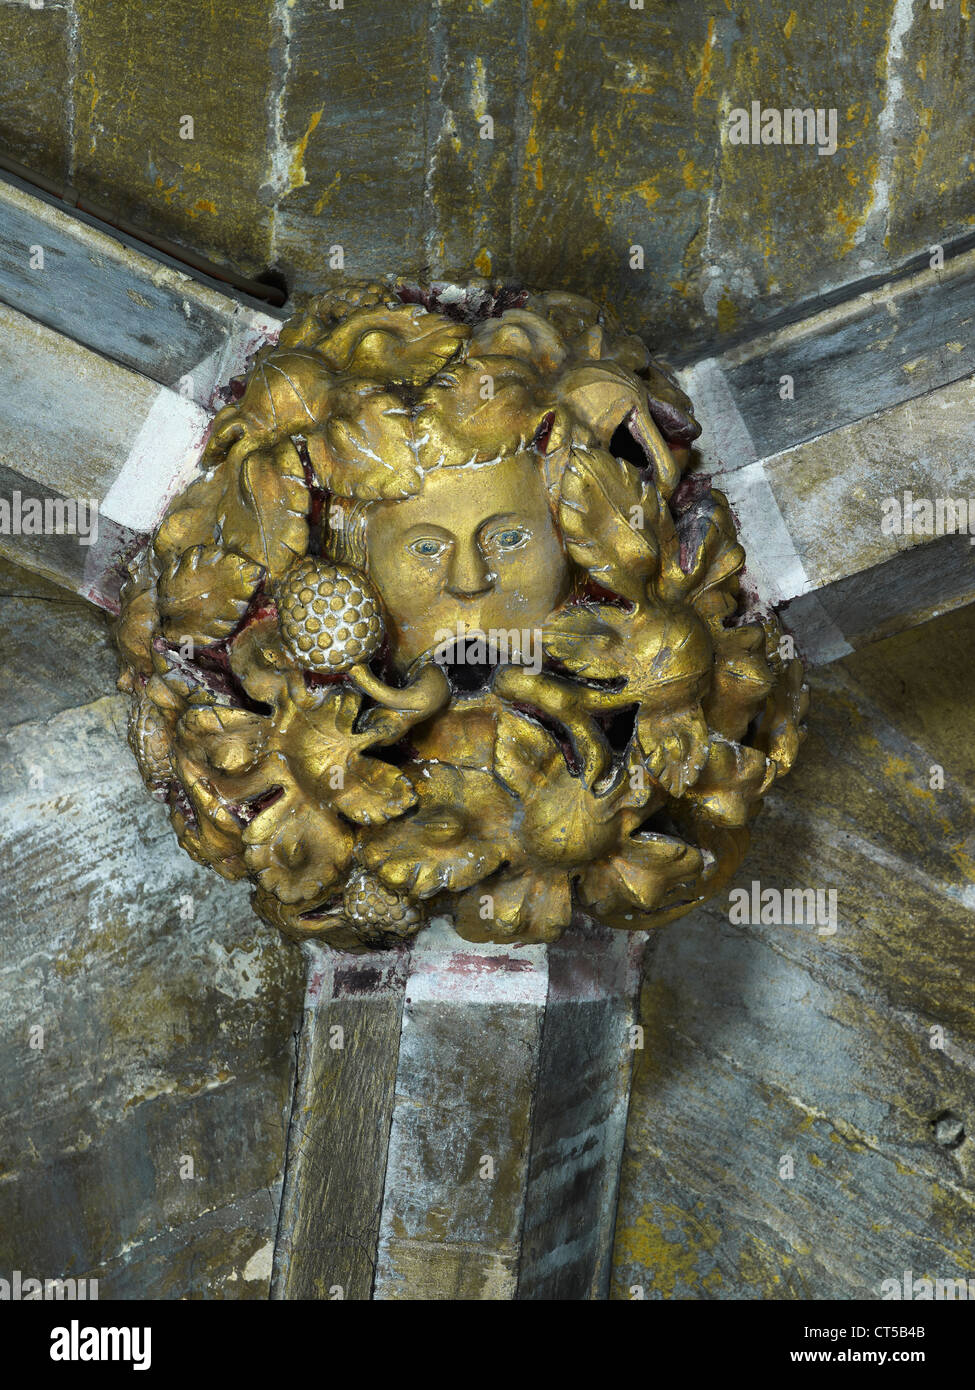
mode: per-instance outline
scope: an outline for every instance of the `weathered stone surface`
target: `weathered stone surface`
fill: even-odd
[[[746,575],[766,601],[780,607],[783,621],[808,663],[824,664],[862,646],[971,601],[975,595],[975,550],[970,533],[975,527],[975,470],[971,463],[975,438],[971,415],[972,381],[967,378],[829,432],[767,459],[713,475],[714,484],[725,493],[740,523],[740,537],[748,557]],[[914,499],[926,501],[929,514],[914,514]]]
[[[333,265],[331,247],[341,247],[346,277],[388,272],[390,267],[418,269],[425,263],[425,231],[430,215],[424,198],[425,156],[432,139],[428,111],[441,74],[431,52],[431,30],[437,6],[378,0],[336,8],[310,0],[300,0],[293,6],[278,6],[282,29],[272,57],[279,85],[270,135],[273,187],[277,201],[275,248],[289,284],[306,293],[341,279],[343,271]]]
[[[640,1053],[631,1106],[615,1255],[615,1298],[877,1298],[886,1277],[970,1277],[975,1271],[975,1148],[971,1136],[975,1106],[975,986],[975,802],[971,794],[971,749],[975,744],[970,689],[971,609],[849,658],[816,679],[809,737],[788,794],[771,796],[736,884],[837,890],[838,931],[828,936],[812,925],[733,925],[719,903],[662,932],[644,981],[645,1053]],[[938,1141],[934,1123],[947,1112],[961,1120],[966,1136],[955,1148]],[[947,773],[942,790],[930,785],[935,762]],[[795,1177],[779,1176],[791,1156]]]
[[[970,251],[895,282],[869,288],[849,300],[816,310],[780,329],[754,335],[717,356],[698,360],[681,370],[680,377],[706,430],[696,447],[705,467],[713,471],[729,470],[775,454],[971,376],[975,366],[975,253]]]
[[[373,1288],[409,950],[343,957],[320,947],[309,946],[305,1011],[297,1063],[297,1084],[290,1122],[287,1174],[275,1252],[276,1273],[272,1289],[273,1298],[369,1300]]]
[[[19,160],[41,175],[63,182],[68,181],[70,164],[70,109],[63,100],[64,74],[73,66],[68,5],[51,3],[35,9],[25,0],[5,0],[0,5],[0,50],[4,57],[0,70],[0,149],[15,151]]]
[[[299,295],[338,277],[332,247],[342,246],[346,273],[369,274],[389,267],[457,276],[473,269],[578,289],[609,300],[671,352],[694,351],[868,274],[881,272],[971,231],[974,167],[969,148],[969,92],[975,30],[968,0],[939,9],[909,0],[796,8],[791,0],[708,0],[692,7],[652,0],[637,9],[621,0],[525,6],[518,0],[434,0],[403,6],[393,0],[334,8],[317,0],[267,0],[248,8],[219,0],[204,22],[175,0],[113,10],[78,0],[76,32],[69,42],[66,11],[52,4],[37,12],[16,1],[4,5],[9,152],[44,173],[71,170],[79,189],[137,222],[250,274],[276,263]],[[809,146],[730,144],[726,116],[754,99],[767,107],[836,109],[837,151],[828,156]],[[179,119],[194,116],[195,140],[179,140]],[[73,84],[70,104],[57,101],[66,69]],[[644,269],[630,268],[632,245],[644,247]],[[493,139],[481,139],[484,115],[494,121]]]
[[[3,675],[0,685],[0,729],[8,729],[27,720],[44,720],[61,711],[100,698],[113,687],[119,666],[106,619],[90,603],[0,558],[0,651],[4,652]]]
[[[287,1177],[275,1252],[273,1297],[359,1300],[580,1299],[606,1297],[632,1053],[632,1031],[642,941],[580,920],[556,946],[471,944],[463,940],[441,918],[413,944],[390,953],[342,957],[312,947],[288,1148]]]
[[[544,1000],[520,1003],[503,994],[496,1003],[412,998],[407,1002],[396,1098],[392,1115],[389,1168],[395,1178],[385,1194],[375,1292],[377,1299],[510,1300],[517,1290],[521,1229],[531,1141],[531,1119]],[[465,1034],[467,1046],[457,1046]]]
[[[124,704],[113,695],[55,713],[47,675],[35,674],[36,706],[6,711],[16,722],[0,743],[0,872],[4,886],[0,938],[4,990],[0,1027],[0,1070],[5,1082],[0,1174],[0,1268],[45,1277],[98,1276],[102,1295],[170,1297],[268,1296],[294,1066],[293,1032],[301,1006],[301,955],[261,927],[251,914],[246,891],[197,868],[173,845],[165,810],[146,798],[124,742]],[[56,643],[62,618],[55,618],[45,631],[13,629],[20,642],[6,656],[16,667],[33,664],[35,647]],[[92,677],[82,669],[64,676],[67,691],[81,694]]]
[[[175,0],[153,0],[137,6],[109,7],[96,0],[76,0],[77,58],[73,73],[74,137],[74,181],[78,190],[134,223],[234,265],[248,275],[265,270],[270,261],[272,204],[261,191],[268,177],[268,112],[274,81],[268,56],[274,35],[271,0],[244,5],[230,0],[213,0],[204,13]],[[193,117],[192,139],[181,135],[184,117]]]
[[[885,243],[894,257],[916,249],[927,241],[941,244],[952,227],[973,227],[973,191],[975,164],[971,147],[972,75],[975,65],[975,14],[970,0],[938,7],[902,0],[895,10],[906,28],[889,50],[891,66],[900,81],[888,87],[889,126],[897,137],[890,163],[889,204],[877,197],[878,210],[885,214]],[[879,168],[878,195],[887,169]]]
[[[108,607],[117,598],[119,577],[111,573],[112,565],[159,522],[167,502],[195,473],[211,417],[201,406],[0,304],[0,361],[5,391],[0,419],[0,495],[7,501],[9,514],[0,538],[0,553]],[[17,515],[17,495],[44,508],[69,499],[77,510],[59,534],[45,519],[42,534],[26,533]]]
[[[524,174],[520,144],[529,95],[529,60],[526,13],[514,7],[452,3],[433,7],[425,179],[427,228],[425,250],[432,266],[455,267],[454,273],[514,273],[518,262],[518,229],[515,215]]]
[[[280,328],[280,318],[171,264],[156,254],[149,256],[134,248],[122,234],[117,235],[13,182],[0,181],[0,299],[10,307],[86,347],[206,406],[243,366],[248,355]]]
[[[517,1298],[543,1301],[607,1298],[611,1268],[611,1232],[614,1228],[620,1158],[628,1108],[635,1039],[635,990],[646,939],[640,932],[622,940],[609,929],[589,922],[585,932],[578,929],[548,949],[549,985],[534,1101],[532,1147],[521,1240],[523,1246]]]
[[[726,495],[738,520],[747,559],[745,582],[776,608],[807,664],[821,664],[970,601],[975,593],[975,551],[969,544],[975,489],[972,457],[970,328],[975,319],[975,259],[969,251],[940,266],[864,293],[687,366],[678,374],[704,428],[693,461]],[[912,518],[911,497],[927,503],[931,516]]]
[[[605,1297],[632,1053],[630,1046],[642,941],[580,919],[556,946],[491,946],[460,942],[444,920],[431,926],[410,951],[373,1292],[374,1299],[572,1300]]]

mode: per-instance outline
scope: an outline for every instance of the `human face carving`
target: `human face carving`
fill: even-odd
[[[400,671],[459,627],[484,633],[538,628],[569,591],[569,566],[548,504],[542,476],[533,454],[521,453],[477,468],[447,467],[426,475],[421,493],[405,500],[378,503],[370,508],[366,533],[369,575],[383,600],[394,663]]]

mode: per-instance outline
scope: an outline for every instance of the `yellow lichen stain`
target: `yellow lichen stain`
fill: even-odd
[[[811,1165],[818,1168],[824,1167],[823,1161],[815,1152],[810,1152],[808,1158]]]
[[[958,847],[950,851],[950,857],[968,882],[975,882],[975,859],[962,848]]]
[[[205,199],[198,199],[194,205],[197,210],[213,214],[217,214],[217,209],[215,205],[212,201]]]
[[[929,143],[933,112],[931,108],[923,108],[920,113],[920,127],[915,148],[912,157],[916,174],[920,173]]]
[[[162,196],[167,204],[171,204],[175,195],[180,191],[178,183],[174,183],[167,187],[164,184],[161,176],[157,176],[155,180],[154,187]]]
[[[541,191],[543,186],[542,170],[538,144],[533,125],[529,131],[526,141],[525,152],[525,166],[527,170],[534,169],[534,180],[536,189]]]
[[[313,207],[313,216],[319,216],[333,193],[340,187],[342,174],[340,169],[335,175],[328,185],[323,190]]]
[[[292,147],[289,174],[289,192],[301,187],[307,186],[308,182],[304,166],[304,159],[309,139],[319,123],[325,110],[324,106],[311,115],[308,126],[304,134]]]
[[[858,157],[863,147],[863,138],[870,124],[871,114],[869,105],[863,104],[859,130],[856,124],[861,107],[861,103],[855,103],[847,108],[846,120],[841,129],[844,133],[843,138],[838,139],[837,144],[838,149],[855,151]],[[876,167],[878,156],[873,156],[872,165]]]
[[[706,1290],[721,1282],[720,1270],[712,1270],[703,1276],[698,1266],[702,1255],[707,1255],[719,1245],[720,1230],[709,1218],[696,1216],[673,1205],[662,1204],[658,1207],[659,1221],[654,1220],[654,1206],[647,1205],[632,1225],[617,1230],[615,1265],[630,1264],[638,1267],[636,1283],[645,1278],[650,1287],[664,1298],[682,1297],[684,1289]]]
[[[155,1099],[162,1095],[170,1094],[176,1091],[177,1087],[175,1082],[170,1082],[159,1086],[151,1087],[146,1091],[130,1097],[123,1105],[123,1112],[144,1102]]]
[[[788,39],[791,35],[797,22],[798,17],[796,11],[791,11],[783,29],[784,36]]]
[[[490,254],[486,248],[481,248],[474,260],[474,265],[480,275],[487,277],[490,276],[492,268],[492,259]]]
[[[535,11],[535,22],[540,33],[545,31],[548,20],[548,12],[549,0],[533,0],[533,7]]]
[[[541,191],[543,187],[543,182],[541,161],[539,157],[539,148],[533,124],[529,131],[526,141],[525,152],[525,169],[534,172],[534,179],[536,190]]]
[[[834,213],[835,219],[843,234],[839,250],[840,256],[849,254],[856,244],[857,234],[863,226],[871,206],[869,202],[864,206],[859,206],[853,211],[848,211],[842,200],[838,200]],[[868,189],[873,186],[879,157],[876,156],[866,161],[860,172],[854,176],[851,167],[847,167],[847,177],[852,187],[865,180]]]
[[[692,191],[699,191],[708,187],[711,180],[711,170],[705,166],[698,165],[691,159],[684,160],[682,155],[681,173],[685,187]]]
[[[738,310],[727,289],[718,301],[716,318],[718,331],[724,333],[732,331],[737,325],[739,318]]]
[[[749,1235],[739,1254],[739,1276],[742,1282],[760,1291],[764,1298],[782,1300],[783,1289],[788,1290],[786,1297],[797,1297],[783,1281],[783,1273],[795,1263],[794,1259],[783,1251],[775,1249],[767,1242],[754,1235]]]
[[[887,753],[884,760],[884,775],[893,779],[902,778],[910,782],[917,776],[917,767],[912,761],[891,753]]]
[[[847,1133],[840,1133],[835,1129],[830,1132],[829,1138],[832,1143],[838,1144],[842,1144],[853,1152],[860,1154],[869,1152],[869,1146],[865,1143]]]
[[[101,97],[101,93],[95,82],[95,73],[89,70],[84,73],[84,81],[88,84],[89,91],[88,112],[89,132],[88,153],[94,153],[96,147],[97,135],[94,123],[94,117],[95,109]]]
[[[134,289],[129,288],[126,292],[131,299],[142,307],[151,308],[152,304],[150,300]]]
[[[961,0],[960,11],[961,18],[966,21],[970,18],[970,0]]]
[[[967,1274],[975,1273],[975,1253],[972,1249],[970,1240],[966,1240],[963,1231],[963,1222],[971,1217],[972,1199],[970,1193],[963,1188],[952,1185],[948,1190],[940,1183],[935,1181],[930,1183],[931,1219],[933,1229],[945,1234],[945,1242],[931,1238],[931,1244],[955,1265]]]
[[[699,79],[694,91],[692,102],[695,113],[698,109],[699,102],[710,83],[710,78],[715,37],[715,21],[712,16],[708,21],[707,37],[701,58]]]
[[[93,117],[95,109],[100,99],[101,94],[95,82],[95,75],[93,71],[87,71],[84,75],[90,89],[89,112],[89,118]]]
[[[922,82],[926,79],[927,67],[927,58],[922,56],[918,61],[916,65],[916,70]]]
[[[652,176],[633,187],[632,192],[642,199],[648,209],[651,209],[659,200],[661,195],[654,185],[655,176]]]
[[[541,110],[541,95],[537,82],[533,82],[529,98],[532,115],[525,146],[525,157],[524,170],[532,174],[536,190],[541,191],[543,187],[542,165],[539,152],[539,144],[535,133]],[[528,206],[532,205],[534,200],[528,195]]]
[[[470,96],[472,113],[479,122],[488,112],[487,87],[487,76],[484,61],[480,56],[476,56],[474,62],[474,71],[472,79]]]

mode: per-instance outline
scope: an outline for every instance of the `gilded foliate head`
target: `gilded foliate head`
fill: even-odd
[[[166,802],[182,847],[226,877],[251,880],[257,913],[295,938],[317,938],[342,949],[373,949],[410,939],[435,914],[450,915],[460,935],[477,940],[553,941],[580,910],[624,930],[647,929],[681,915],[725,885],[740,863],[763,794],[793,763],[808,697],[798,661],[783,658],[775,617],[743,613],[738,581],[745,559],[725,497],[686,469],[698,427],[673,376],[603,310],[579,296],[486,286],[420,285],[391,281],[318,298],[258,355],[237,399],[216,416],[199,478],[173,503],[125,588],[118,638],[133,707],[132,744],[148,786]]]

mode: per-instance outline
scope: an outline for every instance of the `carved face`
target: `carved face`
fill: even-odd
[[[547,499],[541,474],[534,456],[523,452],[477,468],[450,467],[427,474],[421,493],[405,500],[378,503],[370,509],[366,535],[369,573],[386,609],[394,663],[400,671],[459,627],[486,633],[538,628],[568,591],[570,571]]]

